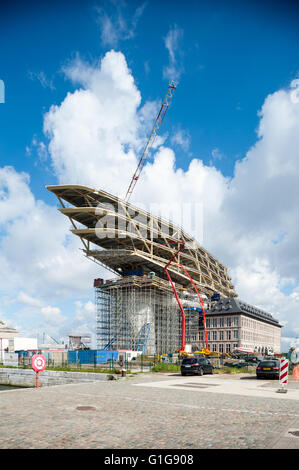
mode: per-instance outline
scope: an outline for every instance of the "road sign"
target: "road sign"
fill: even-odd
[[[33,355],[31,361],[31,365],[32,369],[36,372],[36,388],[40,387],[39,386],[39,372],[44,371],[46,367],[46,358],[42,355],[35,354],[37,355]]]
[[[46,358],[42,355],[35,354],[37,355],[33,355],[31,361],[31,365],[32,369],[36,372],[40,372],[46,369]]]
[[[288,363],[289,365],[288,359],[282,358],[280,362],[280,373],[279,380],[281,385],[287,384],[288,382]]]

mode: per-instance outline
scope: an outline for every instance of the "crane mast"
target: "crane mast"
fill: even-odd
[[[125,198],[126,201],[128,201],[132,193],[139,178],[141,172],[145,164],[146,159],[148,158],[149,152],[153,145],[158,133],[160,127],[167,111],[171,103],[173,95],[177,85],[173,80],[169,84],[167,92],[159,112],[156,119],[152,130],[144,149],[135,172],[132,178],[128,189]]]

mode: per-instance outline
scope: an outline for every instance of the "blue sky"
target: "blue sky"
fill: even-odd
[[[173,106],[163,125],[163,130],[170,131],[178,126],[189,131],[191,138],[190,152],[208,162],[213,148],[217,148],[226,158],[216,163],[227,176],[232,174],[235,159],[242,157],[255,140],[255,132],[258,122],[257,114],[267,94],[286,86],[298,72],[298,45],[299,39],[298,16],[293,16],[291,7],[275,5],[258,6],[258,2],[200,2],[196,1],[172,2],[146,2],[132,39],[119,41],[117,49],[124,53],[144,99],[162,98],[166,92],[167,82],[162,76],[162,70],[167,60],[167,52],[163,40],[169,29],[175,25],[183,31],[180,64],[183,68]],[[53,104],[60,103],[71,86],[64,78],[61,67],[78,53],[87,60],[96,60],[111,48],[101,44],[97,8],[102,8],[112,17],[116,15],[116,8],[112,2],[29,2],[25,4],[10,2],[4,9],[1,28],[1,76],[6,85],[6,105],[0,108],[1,142],[1,153],[8,162],[20,170],[30,171],[32,184],[37,192],[41,177],[44,183],[53,181],[53,176],[45,174],[44,169],[34,167],[32,159],[24,157],[24,148],[30,144],[33,135],[42,133],[43,114]],[[131,1],[121,9],[124,17],[129,22],[137,7],[144,3]],[[183,152],[178,158],[178,164],[186,169],[188,160]],[[39,82],[37,77],[42,71],[45,76],[44,86]],[[147,74],[145,63],[150,67]]]
[[[72,94],[83,85],[75,83],[65,71],[78,59],[94,68],[108,51],[115,50],[123,55],[142,99],[141,106],[148,102],[160,100],[164,97],[170,76],[164,70],[173,65],[178,85],[171,107],[166,116],[161,133],[168,136],[164,144],[175,152],[174,170],[180,168],[186,174],[192,160],[197,159],[223,177],[234,178],[236,161],[243,160],[250,148],[255,147],[259,139],[257,133],[261,120],[261,110],[267,97],[289,89],[291,81],[299,77],[299,11],[295,5],[287,2],[223,1],[208,2],[200,1],[108,1],[10,2],[0,7],[0,65],[0,78],[5,82],[5,103],[0,105],[0,166],[12,166],[17,173],[26,172],[30,177],[29,187],[36,201],[42,201],[50,207],[56,207],[56,200],[44,187],[48,184],[56,184],[60,181],[49,145],[51,138],[43,132],[45,117],[53,104],[60,108],[68,93]],[[279,292],[287,296],[297,293],[297,277],[293,274],[287,275],[287,269],[279,267],[277,261],[278,254],[273,252],[269,258],[269,273],[277,272],[279,279]],[[55,306],[71,320],[73,298],[66,296],[53,298]],[[225,249],[221,250],[215,242],[211,249],[215,246],[216,254],[229,263],[232,258]],[[86,290],[76,299],[85,305],[93,299],[93,293]],[[274,243],[284,250],[288,248],[287,239]],[[172,37],[173,61],[166,41]],[[42,309],[47,307],[50,296],[46,293]],[[12,299],[9,289],[3,292],[3,298]],[[102,174],[97,185],[101,187],[106,174]],[[18,313],[10,305],[11,319]],[[279,225],[277,238],[286,230]],[[297,336],[293,326],[287,335]],[[177,142],[178,135],[184,138],[184,144]],[[3,227],[0,233],[6,233],[8,227]],[[241,269],[237,262],[233,269]],[[4,310],[9,311],[7,300]]]

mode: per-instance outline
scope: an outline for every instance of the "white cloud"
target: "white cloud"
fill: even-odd
[[[150,72],[150,70],[149,61],[145,61],[144,63],[144,67],[146,76],[148,76]]]
[[[41,312],[43,316],[46,323],[51,325],[52,324],[56,325],[62,323],[66,322],[66,317],[62,316],[60,308],[56,307],[48,306],[41,308]]]
[[[75,320],[79,322],[86,321],[94,322],[95,320],[95,315],[96,309],[95,304],[90,301],[88,301],[85,303],[81,301],[75,301],[76,310],[75,311]]]
[[[125,188],[129,183],[129,175],[133,174],[137,163],[136,154],[142,147],[144,136],[140,121],[145,117],[144,112],[139,115],[137,111],[141,101],[140,94],[136,86],[122,54],[111,51],[105,55],[97,67],[87,66],[79,60],[67,67],[66,72],[71,79],[80,83],[85,87],[68,94],[60,106],[52,106],[44,119],[44,131],[50,139],[49,151],[51,155],[53,166],[60,182],[65,182],[87,184],[97,187],[102,186],[104,179],[106,188],[111,190],[115,188],[115,181],[118,181],[118,193],[125,195]]]
[[[39,160],[42,163],[46,161],[48,157],[47,147],[43,141],[39,141],[37,137],[35,135],[32,139],[32,140],[30,145],[25,148],[27,156],[31,156],[33,151],[35,150]]]
[[[25,172],[17,173],[13,167],[6,166],[2,168],[0,166],[0,229],[6,224],[22,216],[26,212],[31,210],[34,206],[34,196],[32,195],[28,186],[29,177]]]
[[[182,129],[178,129],[172,136],[170,141],[172,145],[176,145],[181,146],[184,151],[188,151],[190,146],[191,138],[189,131]]]
[[[74,237],[70,237],[68,221],[61,217],[55,206],[49,206],[40,200],[36,200],[31,192],[29,185],[29,176],[23,173],[18,173],[11,167],[0,168],[0,228],[1,232],[0,251],[0,291],[2,295],[1,301],[7,316],[10,311],[10,317],[17,323],[18,327],[22,327],[21,334],[31,334],[41,327],[41,318],[43,318],[44,328],[48,326],[53,328],[52,333],[56,332],[54,323],[60,326],[65,315],[59,311],[60,307],[51,305],[59,303],[73,296],[75,291],[76,296],[93,296],[92,279],[100,275],[101,268],[92,263],[83,256],[80,250],[80,242]]]
[[[22,291],[18,293],[18,295],[14,301],[15,302],[16,302],[27,305],[33,307],[39,308],[43,307],[44,303],[39,299],[35,297],[33,297]]]
[[[224,156],[220,151],[218,148],[214,148],[214,150],[213,148],[211,152],[212,156],[212,159],[215,160],[222,160]]]
[[[55,90],[55,85],[54,87],[53,79],[49,79],[43,71],[37,72],[28,71],[28,77],[33,81],[37,80],[42,86],[44,88],[48,88],[52,90]]]
[[[180,77],[183,72],[182,57],[182,46],[183,30],[174,25],[169,31],[164,39],[165,47],[167,48],[169,56],[169,61],[168,65],[163,67],[163,78],[177,81]]]
[[[101,41],[104,46],[117,47],[120,41],[132,39],[135,35],[138,23],[146,6],[146,2],[138,6],[130,18],[130,22],[126,18],[124,12],[128,8],[128,4],[123,1],[112,2],[115,7],[114,11],[109,15],[104,8],[98,7],[97,12],[98,16],[97,21],[100,27]]]

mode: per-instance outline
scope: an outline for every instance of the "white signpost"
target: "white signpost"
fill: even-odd
[[[287,389],[285,388],[288,382],[288,369],[289,363],[288,359],[283,358],[281,359],[280,360],[280,366],[279,381],[281,388],[280,388],[276,391],[279,393],[287,393]]]

